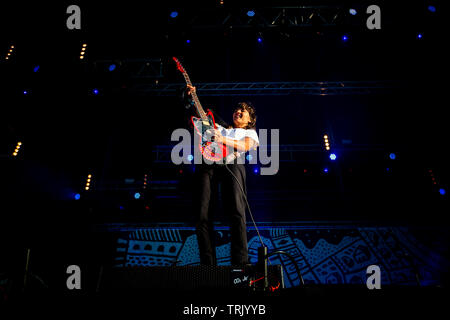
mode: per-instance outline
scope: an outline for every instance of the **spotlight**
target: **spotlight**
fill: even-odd
[[[395,153],[391,153],[390,152],[389,157],[391,160],[395,160],[396,158],[396,157]]]
[[[79,59],[82,60],[84,59],[87,47],[87,44],[85,43],[83,44],[82,45],[82,46]]]
[[[13,52],[15,47],[13,46],[15,45],[11,45],[9,50],[5,58],[5,60],[9,60],[9,59]]]
[[[343,35],[342,37],[342,41],[346,42],[347,41],[349,40],[349,36],[347,35]]]
[[[12,154],[15,158],[18,154],[22,144],[22,142],[17,142],[17,144],[13,153]]]
[[[170,17],[172,18],[176,18],[178,16],[178,12],[176,11],[174,11],[170,13]]]
[[[77,194],[74,195],[74,199],[77,200],[79,200],[81,197],[81,195],[77,193]]]
[[[138,192],[137,191],[134,195],[135,200],[136,199],[139,199],[141,196],[142,195]]]
[[[27,95],[28,93],[27,89],[26,91],[25,89],[23,92],[24,95]]]
[[[255,167],[253,171],[256,175],[259,171],[258,167]]]
[[[330,150],[330,146],[329,139],[327,134],[326,134],[323,136],[324,140],[324,145],[326,150],[328,151]]]
[[[332,161],[336,160],[337,157],[336,154],[332,153],[329,155],[329,157]]]
[[[147,185],[147,181],[148,175],[146,174],[144,174],[144,176],[143,189],[146,189]]]
[[[262,38],[260,37],[257,38],[258,43],[262,43]]]
[[[98,95],[99,91],[99,90],[95,88],[95,89],[92,90],[92,91],[94,95]]]
[[[350,14],[354,16],[355,14],[356,16],[357,12],[355,9],[351,8],[350,7],[349,12]]]
[[[34,73],[38,72],[39,68],[40,70],[40,66],[38,65],[34,67],[33,72],[36,72]]]
[[[115,64],[111,64],[108,69],[110,72],[114,71],[116,69],[116,65]]]
[[[418,39],[421,39],[423,36],[420,32],[417,36]]]
[[[445,195],[446,194],[446,190],[442,188],[441,189],[440,187],[439,192],[441,195]]]
[[[436,7],[431,5],[427,7],[429,8],[428,9],[429,11],[434,13],[435,11],[436,13]]]
[[[328,168],[324,168],[323,171],[324,173],[328,173],[329,169],[328,171]]]
[[[87,192],[90,188],[91,184],[92,174],[88,174],[86,182],[85,189]]]
[[[252,10],[248,10],[250,11],[247,11],[247,16],[249,17],[253,17],[255,14],[256,13]]]
[[[186,41],[187,44],[190,44],[191,41],[188,39]]]

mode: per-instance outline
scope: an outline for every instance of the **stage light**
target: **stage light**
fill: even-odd
[[[356,16],[357,12],[355,9],[351,8],[350,7],[349,12],[350,14],[354,16],[355,14]]]
[[[251,154],[248,154],[246,157],[247,160],[250,161],[251,161],[253,157],[252,156]]]
[[[329,157],[332,161],[336,160],[337,157],[336,154],[332,153],[329,155]]]
[[[99,90],[95,88],[95,89],[92,90],[93,94],[96,95],[99,93]]]
[[[186,41],[187,44],[190,44],[191,41],[188,39]]]
[[[417,36],[418,39],[421,39],[423,36],[420,32]]]
[[[441,195],[445,195],[446,194],[446,190],[442,188],[441,189],[440,187],[439,192]]]
[[[330,145],[329,139],[327,134],[326,133],[323,137],[324,141],[324,145],[326,150],[329,151],[331,146]]]
[[[395,160],[396,158],[396,157],[395,153],[391,153],[390,152],[389,157],[391,160]]]
[[[324,173],[328,173],[329,169],[328,171],[328,168],[324,168],[323,171]]]
[[[188,155],[187,158],[188,161],[192,161],[194,159],[193,155]]]
[[[258,43],[262,43],[262,38],[260,37],[257,38]]]
[[[24,90],[23,93],[25,95],[29,94],[28,93],[28,91]]]
[[[147,183],[147,179],[148,175],[146,174],[144,174],[144,176],[143,189],[146,189]]]
[[[134,195],[135,200],[136,199],[139,199],[141,196],[142,195],[138,192],[137,191]]]
[[[347,35],[343,35],[342,37],[342,41],[346,42],[349,38],[349,36]]]
[[[259,171],[258,167],[255,167],[253,170],[253,171],[256,175]]]
[[[34,67],[33,72],[36,72],[34,73],[38,72],[39,68],[40,70],[40,66],[38,65]]]
[[[80,54],[80,60],[84,59],[87,47],[87,44],[85,43],[83,44],[82,45],[82,46]]]
[[[255,14],[256,13],[252,10],[248,10],[250,11],[247,11],[247,16],[249,17],[253,17]]]
[[[5,60],[9,60],[9,59],[12,54],[14,50],[14,45],[11,45],[9,50],[5,58]]]
[[[74,199],[77,200],[79,200],[81,197],[81,195],[77,193],[77,194],[74,195]]]
[[[92,174],[88,174],[86,182],[85,189],[87,192],[90,188],[91,184]]]
[[[174,11],[170,13],[170,17],[172,18],[176,18],[178,16],[178,12],[176,11]]]
[[[15,157],[17,156],[20,150],[22,143],[23,142],[18,141],[20,142],[17,142],[14,152],[11,154]]]
[[[427,7],[429,8],[428,9],[429,11],[434,13],[435,11],[436,13],[436,7],[432,5],[431,5]]]
[[[116,69],[116,65],[115,64],[111,64],[109,67],[109,71],[111,72],[115,70]]]

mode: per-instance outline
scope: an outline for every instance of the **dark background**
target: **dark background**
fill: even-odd
[[[432,2],[439,9],[433,13],[427,10],[430,1],[414,1],[404,4],[389,2],[323,2],[323,4],[358,8],[358,14],[335,27],[314,26],[289,31],[289,38],[282,29],[253,26],[234,30],[219,25],[213,28],[192,27],[191,17],[198,15],[207,21],[230,12],[241,12],[245,21],[246,6],[219,5],[195,6],[166,1],[164,6],[137,2],[118,4],[94,1],[64,2],[55,5],[22,3],[2,5],[0,53],[3,58],[12,43],[16,48],[11,59],[0,63],[2,113],[0,118],[3,198],[2,219],[20,224],[29,221],[49,227],[62,220],[70,223],[75,215],[84,226],[86,222],[191,222],[190,199],[193,170],[189,165],[178,166],[155,162],[155,147],[162,145],[171,146],[170,133],[186,123],[183,107],[176,95],[161,97],[150,94],[135,94],[130,74],[120,69],[110,72],[95,65],[95,61],[147,58],[162,59],[162,75],[158,83],[178,83],[183,86],[182,78],[171,61],[172,55],[180,58],[194,83],[254,81],[393,81],[395,89],[366,94],[316,95],[308,94],[241,96],[199,96],[204,106],[215,110],[229,121],[233,106],[239,101],[251,101],[257,108],[258,128],[279,128],[281,145],[313,145],[313,151],[298,152],[292,162],[282,153],[279,173],[274,176],[255,175],[249,165],[248,180],[250,205],[257,221],[364,221],[402,223],[440,223],[445,213],[448,195],[439,195],[439,188],[447,189],[447,120],[444,115],[447,59],[448,51],[445,45],[444,14],[439,1]],[[382,14],[382,30],[367,30],[365,8],[370,4],[379,4]],[[66,29],[66,7],[77,3],[81,8],[82,30]],[[153,181],[175,181],[175,189],[168,189],[152,185],[138,201],[132,196],[141,190],[144,173]],[[332,163],[323,149],[323,136],[326,132],[339,159]],[[83,192],[86,176],[93,173],[93,186],[89,192]],[[18,158],[10,157],[18,140],[24,142]],[[82,42],[88,44],[85,61],[78,60]],[[178,19],[171,19],[168,14],[175,9],[180,13]],[[255,41],[260,30],[263,35],[263,43]],[[287,5],[312,4],[308,2],[287,2]],[[73,200],[76,193],[81,193],[81,201]],[[347,42],[342,41],[342,34],[350,36]],[[438,183],[433,185],[429,169]],[[396,153],[396,160],[389,159],[390,153]],[[154,78],[143,84],[155,85]],[[98,96],[92,93],[93,88],[100,90]],[[264,6],[255,11],[264,13]]]

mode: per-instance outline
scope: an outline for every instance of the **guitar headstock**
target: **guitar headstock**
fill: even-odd
[[[175,57],[173,57],[173,59],[175,62],[177,66],[177,68],[180,72],[185,73],[186,73],[186,72],[180,61]]]

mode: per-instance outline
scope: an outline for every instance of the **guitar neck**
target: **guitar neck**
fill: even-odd
[[[194,103],[197,113],[202,120],[207,120],[207,117],[205,112],[202,107],[197,95],[195,92],[191,92],[191,96],[194,102]],[[185,79],[187,85],[193,86],[192,85],[192,83],[187,73],[185,72],[184,71],[183,75]]]

